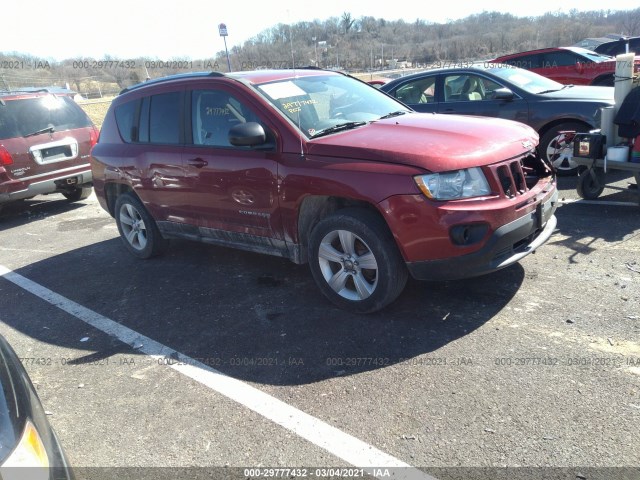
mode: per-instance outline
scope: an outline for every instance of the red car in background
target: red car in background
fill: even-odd
[[[532,71],[563,84],[609,86],[613,86],[616,62],[615,58],[578,47],[556,47],[529,51],[506,55],[491,60],[492,63],[508,64]],[[636,56],[634,68],[634,73],[640,72],[640,57]]]

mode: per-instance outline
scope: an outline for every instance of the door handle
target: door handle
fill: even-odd
[[[201,158],[194,158],[196,159],[191,159],[186,162],[191,166],[198,168],[206,167],[209,163]]]

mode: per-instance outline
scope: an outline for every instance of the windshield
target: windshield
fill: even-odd
[[[409,111],[406,107],[373,87],[347,76],[339,75],[322,75],[301,77],[266,83],[257,86],[258,91],[309,138],[317,136],[321,133],[332,133],[348,128],[356,128],[369,122],[398,111]],[[344,128],[334,128],[344,124]]]
[[[535,73],[524,69],[518,68],[508,65],[504,65],[490,70],[492,73],[510,83],[530,93],[537,93],[561,90],[564,85]]]
[[[577,48],[572,48],[571,50],[577,53],[586,59],[586,60],[598,63],[606,61],[611,61],[613,57],[601,54],[587,49]]]

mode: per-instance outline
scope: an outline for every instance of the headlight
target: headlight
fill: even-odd
[[[468,169],[439,173],[421,175],[414,178],[421,191],[429,198],[437,200],[447,200],[467,198],[487,195],[491,193],[488,183],[480,167],[474,167]]]
[[[49,478],[49,460],[45,448],[39,435],[34,426],[28,420],[25,429],[20,441],[13,452],[0,468],[0,477],[4,480],[44,480]]]

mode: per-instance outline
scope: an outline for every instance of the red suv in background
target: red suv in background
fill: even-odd
[[[0,207],[7,202],[30,198],[40,194],[61,193],[70,201],[77,201],[88,197],[91,192],[92,175],[89,160],[91,147],[97,142],[98,131],[84,111],[67,95],[56,95],[44,90],[0,92]]]
[[[295,70],[177,75],[127,88],[113,102],[103,122],[100,138],[92,153],[94,187],[100,204],[114,217],[125,246],[136,257],[148,258],[161,252],[169,238],[182,238],[285,257],[299,264],[308,263],[319,288],[335,304],[356,312],[372,312],[383,308],[401,293],[409,273],[420,280],[442,280],[481,275],[513,264],[543,244],[554,231],[557,193],[554,175],[537,153],[538,134],[529,126],[508,120],[417,113],[368,84],[334,71]]]
[[[556,47],[523,52],[502,56],[490,61],[494,63],[507,64],[530,70],[563,84],[609,86],[614,86],[614,79],[616,62],[615,58],[578,47]],[[636,56],[634,64],[634,73],[640,72],[640,57]]]

